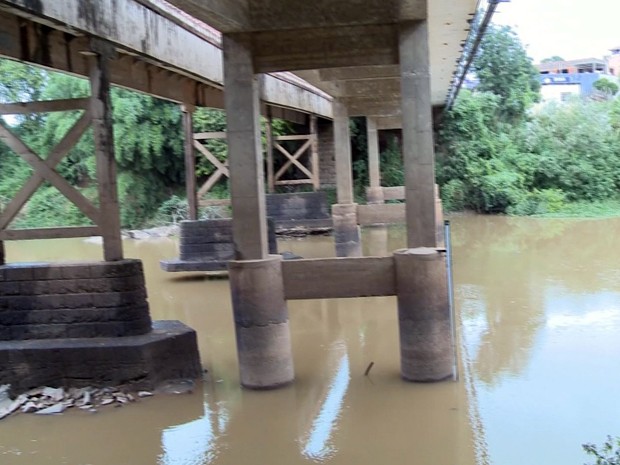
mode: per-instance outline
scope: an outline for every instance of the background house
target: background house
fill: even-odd
[[[536,65],[540,73],[541,95],[543,101],[565,101],[573,96],[596,98],[600,96],[593,84],[599,79],[605,77],[615,82],[620,71],[620,46],[616,49],[612,49],[612,55],[604,59],[590,58],[570,60],[544,62]]]

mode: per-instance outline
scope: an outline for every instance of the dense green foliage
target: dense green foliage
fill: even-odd
[[[462,91],[453,108],[446,115],[438,136],[438,178],[445,207],[450,210],[472,209],[479,212],[527,215],[550,215],[573,210],[569,206],[576,203],[608,202],[618,197],[620,186],[620,101],[599,102],[576,99],[564,104],[534,104],[538,99],[538,87],[535,70],[516,36],[508,28],[491,28],[482,43],[481,52],[473,63],[481,84],[473,91]]]
[[[480,81],[478,91],[492,93],[499,97],[499,116],[505,120],[512,121],[522,118],[528,107],[534,102],[538,101],[540,85],[537,72],[516,34],[507,26],[501,27],[490,27],[482,40],[478,54],[473,63],[473,67]]]

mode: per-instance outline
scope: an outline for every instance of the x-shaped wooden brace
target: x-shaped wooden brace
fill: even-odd
[[[293,164],[303,172],[309,179],[313,179],[313,175],[304,165],[300,163],[299,158],[310,147],[312,143],[312,139],[310,138],[292,155],[278,143],[275,141],[274,145],[277,149],[287,157],[287,161],[284,164],[276,173],[274,177],[276,183],[291,165]]]
[[[0,139],[12,150],[32,166],[34,173],[18,192],[0,215],[0,230],[5,229],[11,222],[42,183],[47,180],[72,202],[88,217],[97,225],[99,221],[99,210],[66,180],[59,174],[54,169],[77,142],[92,122],[90,113],[87,109],[78,120],[50,153],[46,160],[42,159],[31,150],[10,130],[4,124],[0,123]]]
[[[230,177],[228,166],[228,161],[223,163],[216,158],[203,144],[196,140],[194,142],[194,147],[202,153],[215,167],[216,171],[212,173],[203,186],[199,189],[198,194],[199,198],[205,195],[218,181],[223,176]]]

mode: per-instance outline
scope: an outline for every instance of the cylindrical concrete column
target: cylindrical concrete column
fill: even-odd
[[[418,247],[437,247],[437,239],[435,230],[436,220],[433,124],[432,113],[430,81],[430,62],[428,32],[428,20],[400,23],[399,28],[399,51],[401,78],[403,153],[406,199],[407,247]]]
[[[229,261],[229,275],[236,334],[241,384],[245,387],[253,389],[271,389],[290,383],[294,378],[294,372],[287,307],[285,299],[281,268],[281,256],[272,255],[265,259],[257,260]]]
[[[335,246],[336,250],[336,256],[341,257],[362,257],[361,238],[360,228],[357,222],[357,204],[336,204],[332,205],[332,216]]]
[[[371,186],[366,189],[367,201],[368,204],[385,204],[384,192],[382,187],[373,187]]]
[[[454,376],[454,351],[451,315],[449,304],[445,255],[432,248],[401,249],[394,252],[396,271],[401,360],[401,375],[404,380],[422,382],[438,381]]]
[[[337,199],[339,204],[349,204],[354,202],[353,187],[350,132],[348,111],[344,103],[338,99],[335,99],[332,105],[334,118],[333,122],[334,130],[334,139],[335,159],[337,183]]]

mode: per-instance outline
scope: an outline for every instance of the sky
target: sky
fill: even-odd
[[[609,48],[620,46],[620,0],[510,0],[510,3],[499,3],[493,22],[512,26],[518,33],[529,54],[536,63],[545,58],[557,55],[567,60],[593,57],[599,58],[609,54]]]

